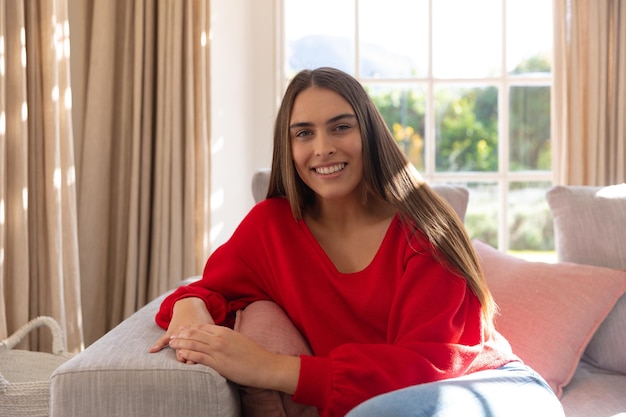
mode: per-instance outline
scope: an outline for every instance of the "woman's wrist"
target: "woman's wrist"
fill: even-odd
[[[293,395],[296,390],[299,378],[300,368],[300,357],[283,355],[276,355],[272,370],[270,380],[268,381],[269,389],[271,389]]]
[[[203,299],[196,297],[187,297],[177,300],[174,304],[172,310],[172,315],[179,315],[179,314],[183,317],[196,317],[200,316],[204,318],[203,322],[210,324],[215,324],[215,323],[210,314]]]

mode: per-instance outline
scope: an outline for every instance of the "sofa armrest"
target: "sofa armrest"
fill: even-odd
[[[163,332],[155,323],[154,317],[165,294],[149,303],[86,349],[61,366],[52,374],[50,412],[52,417],[115,416],[151,417],[156,416],[219,417],[234,417],[240,415],[239,395],[236,387],[210,368],[203,365],[185,365],[176,360],[172,349],[165,349],[157,353],[147,353],[150,347]]]

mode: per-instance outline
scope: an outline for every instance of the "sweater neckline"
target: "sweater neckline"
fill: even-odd
[[[381,243],[369,264],[359,271],[351,272],[340,272],[336,266],[319,243],[309,228],[304,219],[299,220],[298,222],[305,235],[312,245],[322,260],[333,273],[338,276],[355,276],[367,272],[376,263],[378,258],[390,239],[391,231],[399,223],[399,215],[395,214],[390,223],[381,242]]]

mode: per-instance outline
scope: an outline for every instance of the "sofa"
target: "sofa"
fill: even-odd
[[[503,253],[478,240],[473,243],[500,311],[496,319],[496,328],[509,340],[515,353],[544,377],[559,397],[567,417],[595,417],[626,416],[626,258],[626,183],[610,187],[552,187],[545,195],[553,215],[558,258],[556,263],[529,262]],[[315,417],[318,413],[314,408],[293,403],[288,395],[265,390],[254,390],[236,386],[206,366],[180,364],[171,349],[150,355],[147,350],[163,332],[154,322],[154,316],[166,293],[149,303],[80,353],[56,369],[51,378],[51,417],[116,416],[138,417],[179,415],[188,417],[285,416]],[[237,313],[235,328],[274,352],[292,354],[311,353],[307,345],[278,306],[269,302],[258,302]],[[433,187],[463,219],[469,200],[468,190],[461,186],[438,185]],[[267,188],[268,170],[255,173],[252,183],[255,201],[262,199]],[[180,283],[184,284],[200,277],[192,277]]]

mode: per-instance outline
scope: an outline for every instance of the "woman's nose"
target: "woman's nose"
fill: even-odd
[[[318,156],[327,156],[331,155],[335,153],[335,147],[331,139],[327,135],[322,133],[317,135],[315,143],[315,154]]]

